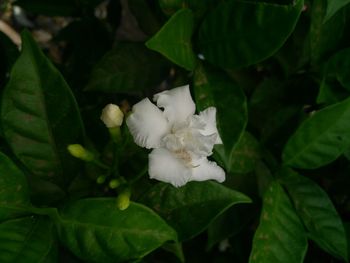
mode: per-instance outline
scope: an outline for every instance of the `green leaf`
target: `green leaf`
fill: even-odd
[[[324,79],[330,78],[334,78],[348,91],[350,91],[350,78],[348,73],[350,70],[350,48],[346,48],[338,52],[330,58],[328,62],[327,63],[324,75]]]
[[[272,182],[264,195],[263,202],[263,206],[260,218],[260,222],[253,239],[253,246],[249,261],[251,263],[272,263],[302,263],[307,249],[307,240],[303,225],[296,213],[291,202],[281,186],[277,182]]]
[[[214,245],[224,240],[236,235],[243,230],[246,225],[251,222],[253,218],[257,216],[256,209],[251,205],[247,206],[234,206],[229,209],[224,213],[223,213],[213,221],[210,225],[208,229],[208,236],[207,249],[211,249]]]
[[[0,222],[9,219],[17,217],[27,213],[25,208],[31,206],[29,199],[29,192],[27,182],[24,174],[7,156],[0,152],[0,184],[1,188],[0,193]]]
[[[151,7],[148,1],[144,0],[129,0],[128,2],[128,6],[131,12],[135,17],[138,23],[138,25],[143,32],[148,35],[152,35],[156,33],[161,27],[161,25],[156,16],[154,11]]]
[[[7,221],[1,224],[0,225],[0,262],[5,263],[11,263],[15,262],[20,263],[36,263],[40,262],[51,263],[57,262],[57,251],[55,238],[52,226],[52,222],[45,217],[34,217],[33,216]]]
[[[348,245],[348,255],[350,255],[350,222],[345,222],[344,225],[347,235]]]
[[[327,0],[327,5],[326,14],[324,18],[324,23],[328,21],[331,18],[341,9],[350,3],[350,0]]]
[[[144,256],[162,245],[167,241],[176,241],[177,237],[175,231],[164,222],[161,218],[148,208],[140,204],[132,203],[127,209],[122,211],[118,209],[115,198],[100,198],[98,199],[85,199],[74,202],[63,209],[57,221],[58,232],[61,240],[75,255],[82,259],[91,262],[100,262],[109,263],[130,261],[138,259]]]
[[[38,206],[44,206],[58,204],[56,203],[66,197],[66,192],[63,190],[57,185],[49,181],[40,179],[35,176],[28,176],[30,191],[30,198],[33,205]]]
[[[176,64],[188,70],[194,70],[196,63],[196,59],[195,55],[192,50],[192,44],[191,39],[194,28],[194,20],[192,11],[189,9],[181,9],[172,16],[156,35],[146,42],[147,47],[160,53]]]
[[[213,106],[217,108],[217,124],[219,132],[223,142],[223,145],[217,145],[215,149],[219,156],[218,157],[225,166],[227,170],[231,170],[231,165],[233,161],[233,157],[234,149],[243,134],[245,128],[247,123],[247,107],[246,98],[240,87],[227,76],[220,72],[212,70],[201,65],[199,65],[194,72],[194,87],[195,99],[198,110],[202,111],[208,107]]]
[[[108,52],[94,68],[90,78],[90,80],[86,90],[109,92],[111,93],[120,92],[124,92],[133,93],[151,88],[164,80],[169,70],[169,66],[166,60],[156,53],[148,49],[141,43],[119,43],[115,48]]]
[[[172,254],[177,257],[178,260],[182,263],[186,262],[185,261],[185,259],[183,251],[182,244],[177,242],[175,243],[165,243],[162,247],[162,249]]]
[[[206,10],[210,8],[214,5],[216,1],[212,0],[158,0],[160,6],[163,12],[167,15],[171,15],[175,13],[177,11],[184,7],[188,7],[189,8],[194,12],[195,18],[199,18],[203,15],[205,14]]]
[[[257,161],[260,157],[260,149],[258,141],[248,132],[244,132],[241,138],[236,146],[232,152],[228,172],[237,173],[249,173],[255,169],[255,165]]]
[[[350,97],[342,102],[331,105],[313,114],[301,124],[297,130],[290,138],[284,148],[282,157],[284,164],[297,168],[310,169],[314,169],[327,164],[333,161],[339,156],[348,148],[350,147],[350,136],[349,132],[350,128],[350,124],[349,120],[350,116]]]
[[[250,203],[251,201],[248,197],[241,193],[230,189],[220,184],[213,182],[207,181],[205,182],[191,182],[180,188],[176,188],[169,184],[159,183],[149,190],[146,195],[142,198],[142,202],[153,209],[167,221],[177,232],[179,236],[179,240],[182,241],[189,239],[205,230],[211,222],[227,209],[235,204],[244,203]]]
[[[327,252],[337,257],[347,261],[348,257],[347,252],[347,244],[346,235],[342,221],[326,192],[315,183],[309,179],[298,174],[290,170],[285,169],[281,173],[281,181],[286,187],[292,199],[298,214],[301,218],[306,228],[310,234],[310,238],[318,244],[323,249]]]
[[[339,87],[339,84],[332,81],[327,80],[326,76],[324,74],[324,77],[320,85],[319,92],[317,96],[316,101],[318,104],[329,105],[339,102],[342,100],[346,99],[349,95],[349,93],[345,91],[342,87]]]
[[[293,5],[282,5],[245,1],[223,1],[213,10],[207,15],[199,29],[199,37],[198,42],[199,48],[206,59],[215,65],[225,68],[236,68],[243,67],[254,64],[267,58],[274,54],[284,43],[293,31],[297,22],[303,6],[303,0],[297,0]]]
[[[76,176],[80,168],[79,162],[70,156],[66,148],[68,144],[81,143],[84,137],[81,119],[75,100],[67,84],[61,75],[40,50],[29,33],[25,31],[22,35],[23,46],[21,54],[12,69],[9,81],[5,89],[2,100],[1,115],[2,126],[5,137],[15,155],[32,173],[40,178],[53,182],[62,186],[66,184]]]
[[[339,12],[331,19],[324,23],[324,19],[326,11],[326,0],[315,0],[311,6],[311,22],[309,35],[310,47],[310,56],[312,65],[317,68],[321,65],[321,62],[326,59],[342,45],[341,42],[344,36],[346,25],[346,18],[344,12]]]

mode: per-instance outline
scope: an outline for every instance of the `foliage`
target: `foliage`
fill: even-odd
[[[20,52],[5,34],[0,32],[0,88],[1,92],[0,137],[0,262],[17,262],[221,262],[256,263],[348,262],[350,250],[350,78],[350,38],[346,33],[350,26],[349,0],[343,0],[139,0],[121,1],[81,0],[71,1],[17,0],[11,4],[21,7],[25,18],[35,22],[30,26],[19,23],[16,28],[22,30]],[[213,105],[217,111],[217,127],[224,144],[215,146],[212,158],[226,171],[226,181],[222,184],[210,181],[189,183],[180,188],[148,178],[147,150],[136,146],[124,122],[120,129],[106,128],[100,120],[102,109],[108,103],[118,104],[127,118],[133,104],[158,92],[188,84],[199,112]],[[53,38],[46,43],[39,42],[35,33],[39,17],[54,21],[58,18],[65,20],[65,26],[51,31]],[[66,150],[70,144],[82,144],[77,153]],[[97,15],[101,8],[106,14]]]

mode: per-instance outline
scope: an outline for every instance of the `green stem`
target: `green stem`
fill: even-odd
[[[129,185],[131,185],[135,183],[143,176],[147,173],[148,169],[148,168],[146,165],[134,178],[129,181]]]
[[[100,161],[96,159],[95,159],[91,161],[93,162],[91,163],[93,163],[97,166],[107,170],[110,170],[110,167],[106,165]]]

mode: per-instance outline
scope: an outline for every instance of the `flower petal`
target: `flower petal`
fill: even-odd
[[[165,182],[170,183],[176,187],[180,187],[187,183],[191,176],[191,168],[186,167],[182,161],[174,156],[171,152],[164,148],[159,148],[153,150],[149,155],[149,172],[150,178]]]
[[[170,129],[170,125],[168,123],[161,110],[154,105],[147,97],[133,106],[133,113],[127,118],[126,122],[129,129],[134,139],[135,143],[142,147],[149,148],[159,148],[162,144],[162,138],[168,133]]]
[[[208,135],[217,134],[217,138],[216,139],[215,144],[222,144],[222,141],[219,133],[217,129],[216,116],[216,108],[214,107],[210,107],[199,113],[199,118],[206,124],[204,129],[200,130],[203,135]]]
[[[187,118],[195,113],[195,105],[191,97],[190,91],[188,85],[182,86],[171,90],[167,90],[160,93],[154,95],[154,99],[159,107],[164,108],[164,114],[168,120],[171,124],[184,122]]]
[[[215,180],[221,183],[225,180],[225,173],[223,169],[214,162],[208,161],[208,159],[206,158],[202,158],[194,162],[195,166],[192,170],[192,176],[190,180],[191,181],[200,181],[211,180]]]

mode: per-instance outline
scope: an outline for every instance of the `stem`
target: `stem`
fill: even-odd
[[[91,163],[93,163],[97,166],[107,170],[111,170],[109,169],[111,168],[100,161],[95,159],[91,161],[93,162]]]
[[[133,179],[129,181],[130,186],[131,185],[135,183],[143,176],[147,173],[148,169],[148,168],[146,165]]]

